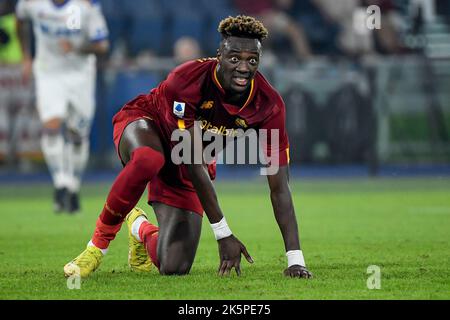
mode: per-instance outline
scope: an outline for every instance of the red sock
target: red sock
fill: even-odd
[[[96,223],[96,227],[92,239],[92,243],[98,248],[103,249],[107,249],[109,245],[110,241],[114,239],[116,235],[119,231],[121,227],[122,223],[121,223],[114,225],[108,225],[103,223],[99,218]]]
[[[125,217],[135,206],[139,200],[147,185],[158,172],[164,164],[164,157],[161,153],[156,151],[149,147],[139,147],[132,152],[130,160],[125,166],[118,176],[113,184],[101,214],[98,219],[92,240],[95,245],[103,249],[108,247],[110,241],[114,239]]]
[[[151,223],[144,221],[141,225],[139,229],[139,236],[142,240],[152,262],[155,266],[159,269],[160,264],[157,255],[157,248],[158,234],[159,228]]]

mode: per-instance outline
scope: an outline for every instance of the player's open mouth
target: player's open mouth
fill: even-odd
[[[247,78],[237,77],[233,77],[233,81],[239,86],[247,86],[247,85],[249,81],[249,79]]]

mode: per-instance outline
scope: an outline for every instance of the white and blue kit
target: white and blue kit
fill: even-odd
[[[99,5],[95,1],[81,0],[69,0],[58,6],[52,0],[19,0],[16,9],[18,19],[32,20],[36,43],[36,52],[33,64],[33,70],[36,84],[37,106],[41,120],[45,122],[53,118],[69,119],[68,124],[73,126],[82,133],[88,134],[95,110],[96,59],[95,54],[82,54],[75,51],[67,54],[62,51],[59,45],[61,39],[69,40],[74,48],[80,47],[88,43],[108,39],[108,29]]]
[[[96,59],[95,54],[87,54],[78,49],[87,47],[91,43],[108,39],[108,29],[99,4],[94,0],[67,0],[63,1],[43,0],[19,0],[16,7],[16,15],[19,20],[28,20],[32,22],[35,39],[36,52],[33,62],[33,70],[36,90],[37,108],[41,122],[45,124],[54,119],[61,119],[64,126],[57,132],[45,129],[41,138],[42,150],[54,182],[55,189],[59,190],[63,189],[76,194],[80,190],[81,176],[86,166],[89,153],[89,135],[93,118],[95,113]],[[64,52],[61,46],[62,40],[69,42],[73,49],[68,53]]]

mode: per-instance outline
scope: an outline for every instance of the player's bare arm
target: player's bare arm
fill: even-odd
[[[67,40],[63,39],[59,42],[59,44],[61,49],[64,53],[77,52],[83,54],[94,54],[99,56],[107,54],[109,50],[110,45],[108,40],[103,40],[101,41],[88,43],[78,48],[73,46],[71,42]]]
[[[109,50],[110,45],[108,40],[104,40],[93,42],[92,42],[85,44],[78,48],[73,46],[71,42],[69,40],[63,39],[59,41],[59,44],[61,49],[64,53],[77,52],[83,54],[94,54],[99,56],[107,54]]]
[[[220,208],[215,190],[205,165],[203,164],[197,164],[193,161],[187,166],[192,182],[210,223],[213,225],[221,223],[224,216]],[[248,262],[253,263],[252,259],[244,245],[232,234],[219,239],[218,240],[220,263],[218,271],[220,276],[225,275],[229,275],[231,271],[234,267],[237,274],[241,274],[240,268],[241,254],[244,255]],[[192,159],[194,161],[196,153],[200,155],[199,159],[202,159],[202,146],[200,134],[201,130],[199,127],[196,131],[194,126],[189,129],[192,139]]]
[[[22,74],[24,81],[28,82],[30,80],[32,72],[32,59],[30,47],[30,40],[31,24],[29,20],[25,19],[17,19],[16,21],[17,31],[19,39],[21,46],[23,59],[22,64]]]
[[[300,249],[300,245],[297,222],[291,194],[289,186],[288,166],[281,166],[277,174],[268,176],[268,182],[270,189],[270,195],[275,217],[283,237],[286,252],[297,253]],[[303,260],[303,265],[299,262],[289,266],[284,272],[285,275],[291,277],[309,278],[313,275],[307,270]]]

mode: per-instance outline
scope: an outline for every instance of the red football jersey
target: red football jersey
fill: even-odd
[[[265,150],[270,150],[270,130],[279,129],[279,141],[277,150],[279,165],[284,167],[289,161],[289,144],[285,126],[285,105],[280,95],[258,71],[251,83],[251,89],[247,100],[242,107],[224,103],[225,93],[218,80],[216,74],[217,58],[208,58],[188,62],[175,68],[159,86],[146,95],[139,96],[125,105],[123,109],[130,111],[135,110],[145,111],[149,118],[153,119],[164,145],[168,147],[166,151],[166,164],[160,173],[166,183],[177,185],[181,187],[193,188],[187,173],[186,168],[182,165],[177,166],[170,161],[170,151],[177,142],[171,142],[172,132],[176,129],[186,129],[192,126],[195,120],[200,121],[202,130],[227,137],[233,136],[237,129],[266,129],[269,140]],[[269,156],[271,151],[266,151]]]

